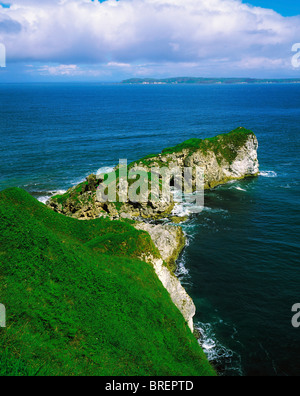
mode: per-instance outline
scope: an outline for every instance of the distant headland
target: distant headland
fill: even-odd
[[[267,79],[245,78],[213,78],[191,77],[175,77],[173,78],[158,79],[152,78],[133,78],[125,80],[120,83],[125,84],[145,84],[143,85],[151,84],[155,84],[159,85],[166,84],[200,84],[204,85],[215,84],[280,84],[284,83],[295,84],[300,83],[300,79]]]

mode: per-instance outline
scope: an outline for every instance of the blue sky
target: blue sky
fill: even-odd
[[[11,0],[2,2],[7,6],[0,6],[0,42],[6,47],[6,68],[0,68],[0,82],[37,81],[119,81],[126,78],[137,77],[158,77],[183,76],[281,78],[300,78],[300,69],[292,61],[294,43],[300,43],[300,9],[299,2],[295,0],[276,1],[264,0],[156,0],[107,0],[102,2],[89,0]]]
[[[273,9],[281,14],[281,15],[286,16],[295,16],[300,14],[300,2],[297,0],[251,0],[249,1],[244,1],[244,3],[249,3],[255,6]]]

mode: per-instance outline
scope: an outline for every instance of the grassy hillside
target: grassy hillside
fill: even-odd
[[[159,255],[148,234],[134,229],[130,224],[102,219],[79,221],[53,212],[20,189],[9,189],[0,193],[0,303],[5,304],[7,311],[7,329],[0,329],[0,375],[213,375],[214,371],[209,364],[184,320],[155,274],[151,265],[136,259],[142,251],[149,250],[154,255]]]

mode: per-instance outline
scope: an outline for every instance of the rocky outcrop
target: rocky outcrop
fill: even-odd
[[[192,332],[194,331],[193,318],[196,312],[196,309],[193,301],[172,271],[176,266],[175,262],[185,245],[185,237],[181,227],[162,225],[156,225],[145,223],[137,223],[135,226],[136,229],[145,231],[150,234],[151,238],[161,255],[162,259],[152,258],[154,257],[146,255],[142,258],[146,261],[151,262],[158,277],[167,291],[168,291],[173,302],[181,312]]]
[[[82,220],[87,220],[102,217],[109,217],[113,219],[125,218],[159,219],[167,217],[171,214],[175,205],[172,195],[169,201],[157,201],[145,200],[141,202],[131,202],[129,199],[126,203],[114,202],[98,202],[95,186],[98,187],[103,180],[97,179],[96,175],[90,175],[87,180],[74,187],[70,188],[65,194],[52,197],[46,204],[53,210],[64,215]]]
[[[177,269],[176,261],[185,246],[186,241],[185,236],[181,227],[169,225],[153,224],[146,223],[142,222],[138,222],[135,226],[136,229],[145,231],[149,233],[153,242],[158,249],[160,253],[162,258],[166,264],[169,269],[173,272]]]
[[[257,153],[258,147],[258,141],[254,133],[244,128],[239,128],[229,133],[216,136],[217,137],[202,140],[200,139],[191,139],[177,146],[163,150],[161,154],[146,157],[131,164],[130,167],[144,167],[149,173],[153,168],[172,167],[179,167],[183,171],[185,167],[194,169],[197,167],[202,168],[204,172],[204,188],[209,189],[232,180],[237,180],[249,177],[257,176],[259,173],[259,166]],[[196,190],[195,174],[193,174],[193,190]]]
[[[221,184],[227,183],[228,181],[242,179],[247,177],[256,176],[259,174],[259,166],[257,154],[258,144],[257,138],[254,134],[242,132],[241,141],[239,145],[230,144],[228,140],[228,136],[219,136],[219,144],[225,148],[230,150],[229,156],[222,155],[222,149],[216,150],[209,150],[204,157],[201,151],[197,151],[185,160],[186,166],[198,166],[204,169],[205,188],[209,189]],[[237,129],[237,134],[239,134]]]
[[[191,139],[177,146],[163,150],[161,154],[149,156],[132,163],[128,167],[127,172],[137,169],[143,169],[151,188],[151,173],[154,168],[172,168],[176,167],[182,170],[184,176],[184,169],[188,167],[192,169],[202,168],[204,172],[204,188],[208,189],[230,181],[258,175],[259,171],[259,165],[257,157],[258,142],[254,133],[243,128],[239,128],[229,133],[221,135],[208,139]],[[104,180],[94,175],[90,175],[86,181],[70,189],[63,195],[52,197],[47,204],[54,210],[69,216],[84,220],[104,216],[109,216],[114,219],[122,217],[127,218],[159,219],[170,216],[174,207],[174,201],[172,196],[167,200],[157,200],[151,199],[150,193],[139,202],[134,202],[129,199],[125,202],[107,202],[99,200],[99,196],[96,192],[99,186]],[[196,175],[193,173],[192,189],[196,191]],[[118,167],[116,167],[116,189],[121,182],[118,176]]]
[[[194,329],[193,318],[196,312],[196,308],[192,299],[187,293],[176,276],[170,272],[170,271],[164,264],[163,260],[155,259],[151,261],[155,271],[158,277],[167,291],[168,291],[173,302],[181,312],[187,323],[192,332]]]

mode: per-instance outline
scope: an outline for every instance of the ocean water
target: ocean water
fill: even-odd
[[[206,193],[204,211],[183,225],[189,243],[180,259],[178,275],[197,306],[196,324],[202,335],[201,343],[209,358],[222,375],[300,375],[300,330],[292,327],[292,306],[300,301],[299,234],[300,158],[300,85],[269,85],[153,86],[88,84],[9,84],[0,86],[0,190],[15,186],[22,187],[43,202],[56,191],[63,191],[81,181],[89,174],[101,168],[109,169],[123,159],[131,161],[194,137],[205,138],[243,126],[254,131],[259,141],[260,177],[227,184]]]

